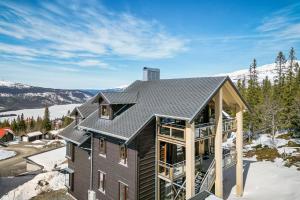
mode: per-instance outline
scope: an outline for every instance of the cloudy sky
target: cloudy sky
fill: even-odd
[[[300,57],[300,2],[285,0],[220,1],[211,0],[179,1],[140,0],[98,1],[18,1],[6,0],[0,2],[0,79],[46,87],[59,88],[83,88],[98,89],[115,87],[128,84],[133,81],[142,77],[142,66],[159,67],[163,78],[206,76],[247,68],[253,58],[257,59],[259,65],[272,63],[278,51],[283,50],[286,54],[292,45]]]

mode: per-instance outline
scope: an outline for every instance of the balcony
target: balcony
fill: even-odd
[[[237,122],[235,118],[231,119],[229,119],[223,120],[223,132],[230,132],[236,130],[237,126]]]
[[[159,133],[158,135],[172,139],[173,139],[185,142],[185,126],[173,123],[164,123],[159,126]]]
[[[186,162],[185,160],[174,164],[170,164],[163,161],[159,161],[159,175],[170,180],[171,181],[175,180],[178,178],[185,176],[186,168]],[[196,156],[195,159],[195,167],[196,169],[200,169],[200,168],[203,163],[202,156]]]
[[[169,164],[165,162],[161,161],[159,161],[159,175],[163,176],[163,177],[168,179],[170,180],[174,180],[183,176],[185,176],[185,161],[180,162],[173,164]]]
[[[216,127],[215,123],[202,123],[204,124],[199,124],[195,126],[195,139],[204,139],[215,135],[216,131]],[[229,119],[223,120],[223,133],[225,133],[236,130],[237,124],[236,120],[234,117],[233,119]]]

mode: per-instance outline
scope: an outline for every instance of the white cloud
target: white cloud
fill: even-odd
[[[110,11],[99,5],[78,5],[75,1],[73,6],[49,3],[42,3],[39,8],[34,8],[10,2],[1,1],[0,6],[5,7],[4,12],[0,12],[0,17],[7,20],[0,20],[0,33],[21,40],[28,41],[27,50],[23,51],[29,56],[50,56],[56,58],[74,58],[89,57],[113,56],[124,57],[127,59],[158,59],[171,57],[185,50],[186,48],[186,40],[171,34],[164,30],[163,26],[155,20],[143,20],[136,17],[129,13],[115,13]],[[88,66],[95,65],[105,68],[105,63],[87,61],[83,61],[80,65],[84,63]]]

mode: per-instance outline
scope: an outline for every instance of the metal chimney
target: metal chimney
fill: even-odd
[[[159,80],[160,80],[160,69],[156,68],[152,68],[144,67],[143,70],[143,81]]]

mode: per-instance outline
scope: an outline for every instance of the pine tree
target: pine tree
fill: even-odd
[[[35,127],[35,121],[33,117],[31,117],[29,125],[30,131],[34,131]]]
[[[276,65],[276,74],[274,82],[281,87],[283,86],[284,75],[286,62],[286,59],[283,53],[281,52],[283,51],[280,51],[277,56],[275,61]]]
[[[24,119],[24,115],[22,112],[19,122],[19,131],[22,133],[26,132],[26,123]]]
[[[51,126],[50,115],[48,106],[45,107],[43,122],[42,123],[42,131],[45,133],[49,131],[50,129],[51,131]]]

